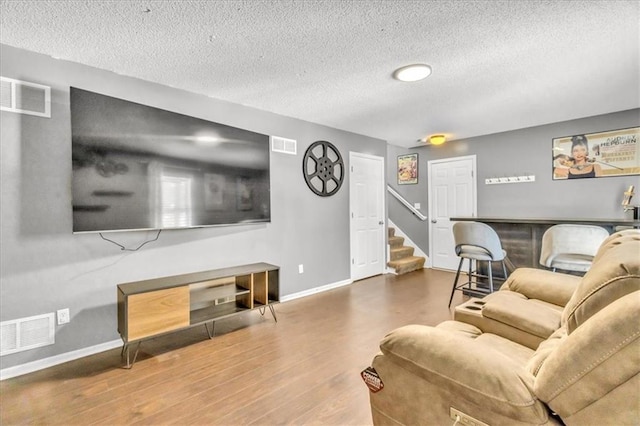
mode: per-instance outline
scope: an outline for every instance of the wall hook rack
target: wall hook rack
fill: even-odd
[[[535,182],[535,175],[521,175],[519,176],[497,177],[485,179],[485,184],[488,185],[497,184],[516,183],[520,183]]]

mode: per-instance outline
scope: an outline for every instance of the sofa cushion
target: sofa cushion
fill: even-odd
[[[487,300],[482,310],[482,316],[491,319],[545,339],[560,327],[561,312],[544,304],[536,303],[520,294],[509,291],[500,291],[493,294],[490,300]]]
[[[607,249],[601,252],[597,261],[582,279],[564,310],[562,316],[562,323],[566,324],[568,333],[572,333],[577,327],[603,308],[621,297],[640,289],[640,239],[631,239],[622,236],[617,243],[609,241]]]

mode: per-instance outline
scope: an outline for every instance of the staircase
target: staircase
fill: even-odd
[[[400,236],[395,236],[395,228],[389,226],[388,231],[388,240],[390,248],[390,259],[386,266],[395,269],[396,274],[400,275],[417,270],[422,269],[426,259],[423,257],[414,256],[414,248],[409,246],[404,246],[404,238]]]

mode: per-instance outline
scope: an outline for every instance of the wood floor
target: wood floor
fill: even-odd
[[[203,326],[143,342],[136,364],[129,370],[121,368],[120,349],[115,349],[33,373],[0,382],[1,424],[5,426],[21,424],[108,425],[142,424],[259,425],[291,424],[296,425],[371,425],[367,390],[359,375],[377,352],[379,340],[390,330],[411,323],[434,325],[451,317],[447,305],[454,273],[425,269],[400,276],[384,275],[356,282],[348,286],[276,305],[277,324],[268,312],[263,317],[256,311],[216,322],[216,338],[209,340]],[[462,300],[461,292],[456,292],[453,306]]]

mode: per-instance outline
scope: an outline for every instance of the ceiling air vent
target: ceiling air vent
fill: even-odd
[[[288,139],[276,136],[271,136],[271,150],[274,152],[278,152],[287,154],[296,155],[297,151],[297,140]]]
[[[50,87],[34,83],[31,83],[4,77],[0,77],[0,82],[1,86],[0,95],[1,101],[0,106],[0,110],[51,118],[50,103]]]
[[[55,343],[54,313],[50,313],[0,323],[0,356],[48,345]]]

